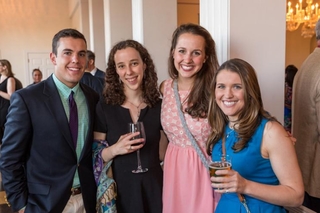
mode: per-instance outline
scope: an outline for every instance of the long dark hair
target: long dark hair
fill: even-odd
[[[285,70],[285,74],[286,74],[285,78],[285,82],[287,83],[289,87],[292,87],[293,85],[294,78],[298,70],[297,67],[296,67],[293,65],[288,65]]]
[[[180,26],[174,31],[172,37],[172,41],[169,55],[168,66],[169,74],[172,79],[178,79],[178,72],[174,65],[173,53],[176,46],[179,38],[182,34],[186,33],[190,33],[194,35],[198,35],[204,38],[205,42],[205,50],[206,60],[201,69],[196,75],[196,79],[188,97],[188,100],[186,112],[195,118],[207,118],[208,103],[210,94],[210,84],[212,80],[214,72],[218,69],[218,63],[215,46],[215,43],[209,32],[201,26],[196,24],[188,23]]]
[[[10,77],[14,77],[14,75],[12,71],[12,67],[10,62],[8,60],[4,59],[0,59],[0,62],[2,66],[6,66],[7,70],[6,68],[6,76]]]

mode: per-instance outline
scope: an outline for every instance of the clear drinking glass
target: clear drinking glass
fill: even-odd
[[[143,122],[138,122],[134,123],[129,123],[128,128],[129,126],[129,132],[132,133],[136,132],[140,132],[140,134],[139,135],[132,138],[133,139],[144,138],[144,142],[141,142],[144,144],[146,141],[145,129],[144,128]],[[148,168],[142,168],[140,156],[140,149],[138,149],[137,152],[137,156],[138,164],[137,169],[133,170],[132,169],[132,173],[140,173],[147,172],[148,170]],[[135,144],[138,145],[140,144]]]
[[[215,176],[219,176],[214,173],[218,170],[231,170],[232,164],[231,159],[232,158],[228,155],[221,154],[219,157],[220,159],[216,161],[211,161],[209,165],[210,177]]]

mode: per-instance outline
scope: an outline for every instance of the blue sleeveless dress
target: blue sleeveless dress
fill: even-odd
[[[226,153],[231,156],[232,164],[232,169],[238,172],[243,178],[263,184],[274,185],[279,185],[279,182],[271,166],[270,160],[262,157],[260,151],[264,128],[268,120],[263,118],[251,139],[245,148],[238,152],[232,151],[232,147],[237,141],[237,133],[226,125]],[[246,211],[242,203],[241,204],[236,193],[226,193],[222,195],[217,207],[214,213],[246,213]],[[286,213],[284,207],[271,204],[255,198],[245,195],[244,196],[251,213]],[[212,160],[218,160],[219,156],[222,152],[222,142],[221,140],[213,147],[212,154]]]

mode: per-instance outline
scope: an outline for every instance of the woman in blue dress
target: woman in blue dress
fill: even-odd
[[[212,130],[208,143],[207,151],[212,152],[212,160],[217,160],[222,152],[231,156],[232,160],[232,169],[216,171],[216,177],[211,177],[212,185],[215,189],[215,192],[221,193],[222,195],[215,212],[218,213],[228,213],[247,212],[245,206],[240,201],[239,195],[244,198],[251,213],[285,213],[284,205],[293,207],[302,205],[304,190],[301,173],[296,156],[293,143],[281,124],[264,109],[257,77],[254,68],[246,62],[240,59],[232,59],[223,63],[216,73],[211,86],[212,90],[208,117]]]

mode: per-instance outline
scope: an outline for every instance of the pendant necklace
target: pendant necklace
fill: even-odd
[[[228,125],[228,126],[230,129],[230,131],[226,134],[226,138],[228,138],[230,134],[234,131],[234,127],[232,127]]]
[[[143,102],[143,101],[140,102],[138,106],[137,106],[128,100],[126,101],[131,104],[133,106],[137,108],[137,120],[136,121],[140,120],[139,119],[141,110],[140,107]]]
[[[228,138],[230,134],[235,130],[231,129],[226,135],[226,138]]]

